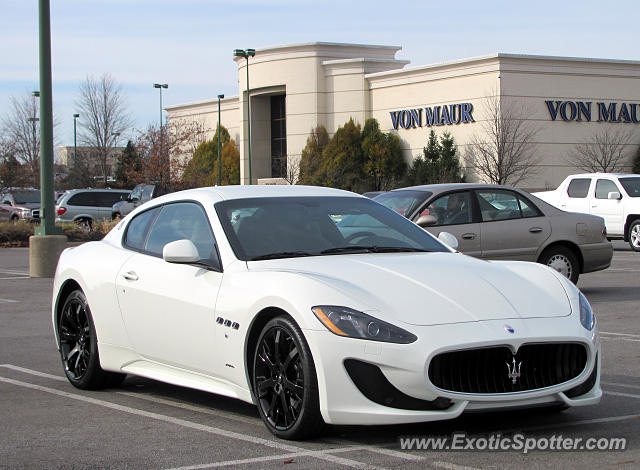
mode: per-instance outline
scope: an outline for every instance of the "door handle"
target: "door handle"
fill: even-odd
[[[533,227],[529,229],[530,234],[531,233],[538,233],[542,232],[542,228],[538,227]]]
[[[123,273],[122,276],[127,280],[133,281],[137,281],[139,278],[137,274],[133,271],[128,271],[130,272]]]
[[[466,240],[471,240],[475,239],[476,235],[475,233],[466,233],[462,235],[462,238]]]
[[[561,208],[565,208],[568,206],[565,204],[561,204]]]

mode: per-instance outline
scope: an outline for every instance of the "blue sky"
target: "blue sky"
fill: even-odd
[[[121,84],[137,129],[158,121],[159,92],[151,87],[154,82],[169,83],[169,89],[163,92],[164,104],[169,105],[214,98],[218,94],[237,95],[237,68],[232,59],[232,49],[318,41],[397,45],[403,48],[396,58],[408,60],[415,66],[500,52],[640,60],[637,35],[640,1],[489,1],[372,1],[236,0],[222,1],[186,0],[51,0],[54,115],[58,123],[56,141],[62,145],[73,145],[73,118],[78,86],[87,76],[108,72]],[[0,118],[7,114],[9,98],[38,89],[37,0],[0,0]]]

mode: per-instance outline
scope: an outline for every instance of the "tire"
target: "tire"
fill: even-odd
[[[630,225],[628,231],[628,239],[630,247],[633,251],[640,252],[640,219],[635,219]]]
[[[264,327],[258,339],[252,366],[252,384],[259,413],[269,431],[279,438],[293,440],[311,438],[320,435],[324,427],[324,422],[320,414],[316,371],[309,347],[298,325],[289,316],[279,316],[269,321]]]
[[[94,390],[118,385],[125,379],[125,374],[109,372],[104,371],[100,366],[96,332],[89,306],[84,293],[80,290],[74,290],[66,299],[57,323],[58,329],[58,344],[64,371],[70,383],[79,389],[88,390]]]
[[[539,263],[544,264],[559,272],[576,284],[578,280],[580,272],[580,267],[578,259],[574,252],[570,249],[564,246],[555,246],[547,249],[543,252],[538,261]]]
[[[91,232],[92,230],[92,222],[90,219],[86,218],[81,218],[83,219],[78,219],[76,222],[77,226],[82,230],[87,232]]]
[[[10,219],[11,222],[13,223],[17,223],[19,221],[19,217],[16,215],[12,215]]]

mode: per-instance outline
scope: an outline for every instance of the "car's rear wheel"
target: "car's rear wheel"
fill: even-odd
[[[19,218],[18,216],[14,214],[14,215],[11,216],[10,221],[14,223],[18,222]]]
[[[125,374],[104,371],[100,366],[95,328],[89,306],[85,294],[80,290],[75,290],[65,300],[58,322],[59,349],[65,374],[70,382],[76,387],[82,389],[98,389],[119,384],[125,379]]]
[[[569,279],[575,284],[578,280],[580,272],[580,268],[578,258],[571,249],[564,246],[557,246],[546,249],[539,258],[539,262],[546,265],[559,272]]]
[[[636,251],[640,251],[640,219],[635,219],[630,225],[628,231],[628,238],[629,244],[632,250]]]
[[[299,327],[289,316],[279,316],[269,321],[264,327],[259,337],[253,361],[252,382],[259,412],[268,429],[277,437],[285,439],[301,439],[313,437],[321,433],[324,423],[320,414],[316,371],[309,347]]]

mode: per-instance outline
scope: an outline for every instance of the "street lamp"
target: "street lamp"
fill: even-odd
[[[162,88],[167,89],[169,84],[164,84],[154,83],[153,86],[154,88],[159,89],[160,95],[160,156],[162,161],[164,156],[163,145],[163,137],[162,102]]]
[[[234,57],[242,57],[246,59],[246,71],[247,79],[246,77],[247,87],[247,99],[248,131],[248,146],[249,180],[249,184],[252,185],[252,177],[251,154],[251,133],[250,124],[251,120],[250,107],[250,97],[249,74],[249,57],[255,57],[255,49],[249,48],[245,50],[241,49],[234,49]]]
[[[224,94],[219,94],[218,97],[218,186],[222,186],[222,174],[221,151],[221,112],[220,108],[221,104],[221,99],[224,99]]]
[[[74,113],[76,114],[73,114],[74,122],[74,163],[73,161],[74,167],[77,163],[77,133],[76,122],[80,115],[78,113]]]

